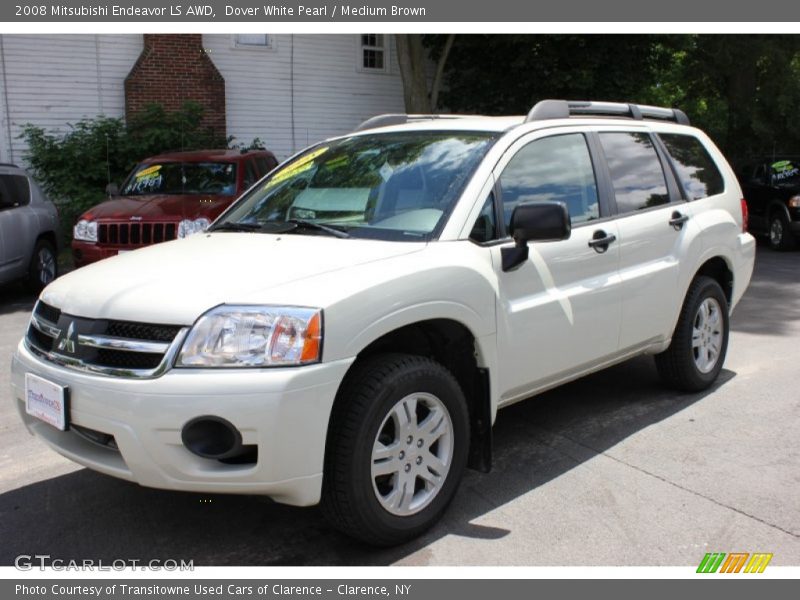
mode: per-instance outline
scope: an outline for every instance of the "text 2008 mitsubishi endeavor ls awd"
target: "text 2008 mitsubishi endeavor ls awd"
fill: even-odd
[[[754,240],[746,231],[746,212],[737,180],[718,148],[678,110],[623,104],[543,100],[524,118],[385,115],[366,122],[353,133],[312,146],[273,170],[201,234],[111,258],[62,277],[43,290],[13,361],[13,398],[27,427],[60,453],[95,470],[147,486],[190,491],[263,494],[294,506],[320,504],[337,528],[375,544],[393,544],[419,534],[439,517],[454,495],[466,466],[487,470],[491,459],[491,428],[499,408],[636,355],[651,353],[666,384],[694,392],[713,384],[726,356],[730,314],[749,284],[754,260]]]

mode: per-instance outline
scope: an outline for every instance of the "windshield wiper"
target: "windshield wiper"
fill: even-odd
[[[223,231],[246,232],[262,231],[263,226],[257,223],[226,222],[224,222],[208,230],[210,232]]]
[[[287,219],[284,223],[295,225],[294,231],[298,228],[306,228],[324,232],[339,238],[349,238],[350,234],[343,230],[319,223],[314,222],[301,219]]]

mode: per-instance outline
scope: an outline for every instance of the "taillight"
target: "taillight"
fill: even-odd
[[[742,224],[742,232],[745,233],[748,231],[748,226],[749,216],[748,207],[745,199],[741,199]]]

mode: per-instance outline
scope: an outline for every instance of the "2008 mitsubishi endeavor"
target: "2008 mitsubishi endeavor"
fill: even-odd
[[[538,103],[525,118],[384,115],[367,121],[354,133],[314,145],[276,168],[218,218],[205,233],[111,258],[62,277],[43,290],[13,361],[13,396],[26,427],[62,454],[97,471],[153,487],[193,491],[262,494],[289,505],[321,504],[335,526],[365,541],[386,545],[409,539],[434,523],[453,497],[466,466],[487,470],[491,461],[491,427],[499,408],[639,354],[652,354],[666,384],[691,392],[710,387],[721,370],[728,346],[729,316],[749,284],[755,251],[738,182],[718,148],[678,110],[638,105],[550,100]]]

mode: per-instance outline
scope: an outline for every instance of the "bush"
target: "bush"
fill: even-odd
[[[126,125],[123,119],[101,116],[72,123],[67,133],[50,132],[28,123],[20,136],[26,141],[28,148],[25,158],[32,174],[59,208],[64,233],[71,239],[72,225],[83,212],[106,198],[106,186],[110,181],[118,185],[139,161],[149,156],[172,151],[228,147],[234,139],[221,137],[202,124],[203,109],[197,103],[186,103],[180,112],[167,112],[159,105],[150,105]],[[250,146],[260,142],[256,138]]]

